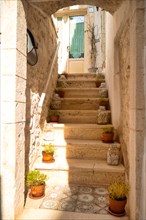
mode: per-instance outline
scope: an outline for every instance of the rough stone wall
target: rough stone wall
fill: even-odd
[[[99,7],[98,11],[94,10],[94,22],[96,26],[97,24],[96,31],[96,36],[98,40],[98,42],[96,44],[97,51],[96,66],[100,69],[104,69],[105,67],[105,11],[104,11],[100,8]]]
[[[44,11],[49,14],[53,14],[54,13],[58,10],[65,7],[74,5],[78,4],[79,5],[92,5],[100,7],[107,11],[111,12],[109,13],[114,13],[124,0],[111,0],[109,3],[109,0],[67,0],[69,1],[63,0],[59,0],[55,2],[55,5],[53,0],[47,0],[42,2],[40,1],[34,1],[33,4],[40,8]]]
[[[140,178],[146,175],[142,171],[143,158],[144,150],[144,141],[146,137],[144,135],[144,129],[145,125],[144,122],[145,116],[144,114],[146,102],[145,104],[144,99],[144,13],[145,9],[141,3],[141,7],[138,7],[135,12],[132,20],[131,35],[132,35],[131,40],[133,37],[133,30],[134,28],[135,39],[136,37],[135,43],[135,47],[134,51],[136,50],[135,56],[133,60],[134,68],[135,66],[135,70],[136,80],[135,78],[136,86],[136,94],[132,95],[133,99],[135,96],[135,101],[131,107],[131,115],[135,115],[135,121],[131,123],[131,144],[133,143],[132,140],[132,132],[135,132],[135,146],[136,152],[135,150],[136,159],[134,156],[131,161],[131,162],[135,161],[136,165],[136,173],[135,171],[136,179],[136,219],[143,219],[142,214],[142,203],[145,198],[143,192],[141,191],[142,185],[142,178]],[[133,173],[131,173],[131,178],[132,180]],[[136,61],[136,66],[135,63],[135,59]],[[132,146],[131,149],[132,151]],[[132,167],[132,162],[131,165]],[[146,210],[146,205],[145,208]],[[133,211],[132,209],[131,212]]]
[[[26,99],[25,95],[26,81],[26,23],[24,9],[21,1],[14,1],[9,0],[5,1],[1,1],[1,31],[2,35],[1,40],[1,80],[2,89],[1,87],[2,95],[2,118],[1,151],[1,173],[2,209],[2,219],[15,219],[16,215],[21,212],[24,204],[24,182],[25,178],[24,173],[25,170],[24,165],[25,137],[25,113]]]
[[[143,0],[139,1],[125,1],[119,10],[115,13],[113,17],[109,15],[107,17],[107,41],[106,58],[107,67],[106,78],[108,83],[110,100],[112,109],[112,118],[114,126],[117,128],[121,143],[124,160],[124,164],[126,167],[127,176],[130,184],[130,189],[128,198],[130,219],[134,220],[138,220],[142,219],[142,205],[144,198],[143,194],[141,190],[142,184],[142,176],[144,176],[142,170],[144,147],[144,81],[144,59],[143,61],[144,53],[144,11]]]
[[[128,149],[129,143],[129,138],[130,128],[129,119],[130,109],[129,105],[130,101],[130,82],[129,84],[130,78],[130,74],[132,74],[130,71],[130,52],[129,54],[130,48],[130,39],[129,26],[127,21],[127,25],[123,31],[123,32],[120,37],[119,42],[119,77],[120,81],[121,101],[121,108],[120,127],[120,141],[122,149],[123,156],[124,162],[127,172],[129,171],[129,153],[130,153]]]
[[[49,74],[49,72],[57,44],[57,38],[55,30],[50,16],[48,16],[37,8],[33,7],[28,3],[25,7],[27,8],[26,13],[27,27],[32,33],[38,45],[37,53],[38,55],[38,61],[36,65],[32,66],[28,64],[27,67],[27,74],[26,97],[26,126],[25,130],[26,140],[26,166],[26,170],[33,168],[33,165],[37,157],[40,153],[41,149],[39,141],[39,136],[47,115],[48,108],[52,94],[56,85],[57,73],[57,59],[53,70],[52,77],[48,86],[44,103],[42,109],[41,116],[38,112],[38,104],[41,95],[45,87]]]

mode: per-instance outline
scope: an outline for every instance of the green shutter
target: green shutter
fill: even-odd
[[[70,17],[70,40],[69,38],[70,42],[70,50],[69,57],[72,58],[80,58],[84,57],[84,16],[73,16],[75,17]]]

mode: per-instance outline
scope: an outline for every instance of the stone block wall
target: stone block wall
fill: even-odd
[[[41,114],[38,113],[38,104],[42,93],[46,85],[47,80],[49,75],[49,71],[52,63],[54,54],[57,46],[57,36],[53,24],[51,17],[44,13],[38,8],[25,3],[27,27],[32,33],[38,46],[37,52],[38,56],[38,61],[36,65],[32,66],[27,63],[27,71],[26,94],[26,126],[25,130],[26,144],[25,149],[26,147],[26,173],[30,169],[32,169],[35,161],[38,156],[41,152],[41,147],[39,141],[39,136],[47,115],[48,107],[53,93],[56,85],[57,74],[57,59],[53,69],[52,76],[46,92],[46,97],[42,109]]]
[[[112,117],[113,123],[117,130],[120,138],[123,155],[124,165],[125,165],[130,186],[130,190],[128,200],[130,219],[135,220],[142,219],[142,207],[143,195],[140,189],[142,186],[142,181],[141,176],[145,176],[142,170],[144,147],[144,81],[144,59],[143,61],[144,53],[144,8],[143,1],[125,1],[114,15],[115,16],[107,15],[107,23],[106,59],[107,66],[106,77],[109,89],[109,93],[112,110]]]
[[[119,120],[120,126],[119,125],[120,135],[120,140],[122,148],[123,157],[125,166],[127,171],[127,176],[129,173],[129,138],[130,126],[129,122],[130,118],[130,105],[129,107],[130,101],[130,74],[132,74],[130,70],[130,52],[129,54],[130,48],[130,35],[129,24],[127,20],[127,27],[126,25],[120,37],[119,42],[119,77],[120,85],[119,83],[120,89],[120,95],[121,109],[120,122]]]
[[[26,104],[25,90],[26,86],[26,23],[24,9],[21,1],[14,1],[8,0],[6,1],[1,1],[1,30],[2,34],[1,39],[1,80],[2,89],[1,87],[2,95],[2,118],[1,151],[1,172],[2,206],[2,219],[15,219],[15,217],[20,211],[21,213],[24,203],[24,178],[25,180],[24,171],[25,171],[24,164],[25,140],[25,116],[26,112],[25,108]],[[23,36],[23,39],[20,37]]]

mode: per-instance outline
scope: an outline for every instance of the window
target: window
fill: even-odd
[[[32,66],[36,64],[38,60],[37,52],[36,50],[37,48],[36,43],[33,36],[31,32],[27,29],[27,61],[31,66],[32,64]]]
[[[69,58],[83,58],[84,56],[84,16],[71,16],[69,22],[70,22],[69,25]]]

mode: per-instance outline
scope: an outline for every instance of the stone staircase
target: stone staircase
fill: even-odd
[[[90,186],[107,185],[113,181],[118,177],[125,180],[125,169],[121,163],[117,166],[108,165],[106,160],[107,156],[107,152],[110,146],[119,148],[120,144],[116,142],[108,144],[102,142],[101,137],[104,128],[114,127],[112,124],[101,125],[97,124],[97,111],[102,100],[107,103],[107,107],[106,114],[111,114],[109,102],[109,98],[100,98],[100,94],[103,89],[101,88],[96,88],[96,75],[91,73],[89,74],[68,74],[65,80],[58,80],[58,86],[62,86],[65,94],[64,98],[61,98],[61,105],[58,111],[61,113],[59,123],[47,123],[42,134],[41,141],[44,143],[53,142],[56,148],[55,158],[55,162],[49,164],[41,162],[41,155],[34,168],[46,172],[55,181],[63,182],[65,184],[74,184]]]

